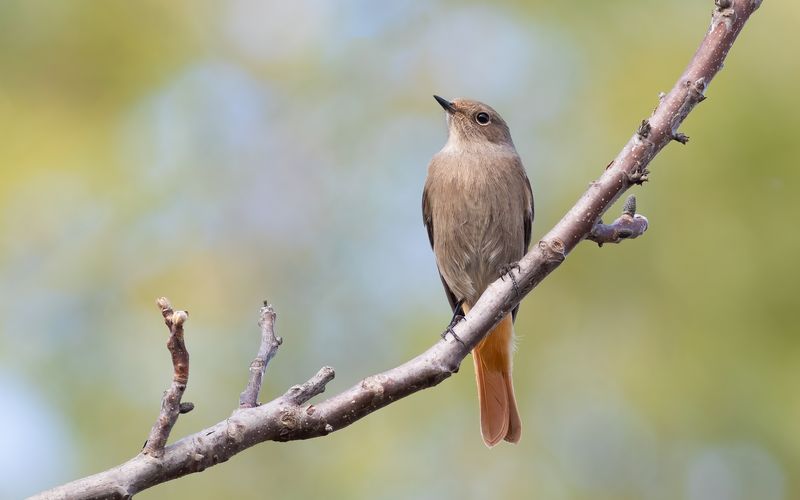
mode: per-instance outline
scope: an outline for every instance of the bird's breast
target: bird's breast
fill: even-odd
[[[473,303],[489,284],[497,278],[501,267],[522,257],[524,249],[524,216],[526,208],[525,174],[517,157],[490,157],[450,154],[431,165],[428,187],[435,237],[434,249],[442,276],[459,299],[464,298]]]

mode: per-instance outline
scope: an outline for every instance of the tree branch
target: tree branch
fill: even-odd
[[[291,388],[286,394],[263,405],[237,409],[229,418],[166,447],[158,457],[143,452],[122,465],[39,494],[35,498],[127,498],[144,489],[223,462],[245,449],[263,441],[286,441],[323,436],[347,426],[366,415],[408,395],[437,384],[455,372],[466,355],[518,302],[558,266],[578,243],[590,236],[596,241],[614,240],[602,235],[602,226],[591,236],[592,230],[604,212],[627,188],[646,181],[648,165],[655,155],[672,140],[685,142],[688,138],[677,130],[690,111],[700,102],[709,83],[722,66],[724,59],[747,19],[761,5],[759,0],[716,0],[711,26],[695,55],[669,94],[663,96],[649,119],[644,121],[616,158],[555,227],[548,232],[519,263],[519,270],[513,271],[518,287],[509,281],[497,280],[488,288],[463,321],[453,327],[463,344],[448,336],[415,358],[397,367],[365,379],[351,388],[316,405],[307,405],[307,400],[321,393],[334,375],[332,368],[323,368],[305,384]],[[278,346],[268,346],[264,353],[264,326],[262,322],[262,349],[251,367],[251,380],[242,396],[246,406],[256,402],[262,371]]]
[[[275,311],[269,303],[265,301],[263,306],[260,311],[259,325],[262,333],[261,344],[257,355],[251,364],[249,370],[250,374],[248,383],[245,389],[240,396],[239,408],[251,408],[258,405],[257,400],[261,388],[263,375],[269,362],[273,358],[282,342],[281,338],[276,336],[274,332],[274,324],[276,317]]]
[[[601,219],[594,225],[587,238],[601,246],[605,243],[618,243],[625,239],[634,239],[643,234],[648,229],[648,220],[645,216],[636,213],[636,198],[632,194],[625,202],[622,215],[609,225],[603,224]]]
[[[181,413],[187,413],[193,409],[192,403],[180,403],[188,382],[189,370],[189,355],[186,349],[183,336],[183,324],[188,318],[188,313],[184,311],[173,311],[169,301],[164,296],[157,300],[166,325],[170,332],[167,347],[171,354],[173,366],[173,379],[171,385],[162,398],[161,410],[158,418],[153,426],[141,453],[145,455],[150,455],[157,458],[163,455],[165,446],[172,428]]]

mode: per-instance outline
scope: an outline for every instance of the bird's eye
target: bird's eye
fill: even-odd
[[[488,125],[490,122],[490,118],[488,114],[484,112],[480,112],[475,115],[475,120],[478,124],[483,125]]]

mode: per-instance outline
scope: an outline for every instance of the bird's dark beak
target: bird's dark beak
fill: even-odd
[[[432,96],[436,99],[436,100],[447,112],[451,114],[455,112],[455,107],[453,103],[437,95]]]

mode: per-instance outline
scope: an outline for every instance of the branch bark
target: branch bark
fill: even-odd
[[[167,347],[171,354],[173,366],[173,379],[171,385],[162,398],[160,414],[153,427],[141,453],[158,458],[163,456],[164,448],[172,428],[181,413],[187,413],[193,409],[193,405],[189,403],[182,403],[181,399],[188,383],[189,369],[189,354],[185,346],[183,324],[188,318],[188,313],[184,311],[173,311],[168,299],[161,297],[157,301],[166,325],[170,332]]]
[[[644,216],[636,213],[636,198],[632,194],[625,202],[622,215],[611,224],[603,224],[601,219],[594,225],[587,238],[601,246],[605,243],[619,243],[625,239],[634,239],[641,235],[647,230],[649,223],[648,219]]]
[[[408,362],[382,373],[368,377],[349,389],[316,405],[305,404],[313,397],[321,393],[334,375],[332,368],[324,367],[306,383],[292,388],[284,395],[263,405],[237,409],[229,418],[166,447],[160,456],[143,452],[122,465],[39,494],[33,498],[127,498],[144,489],[223,462],[245,449],[263,441],[288,441],[323,436],[347,426],[368,414],[410,394],[436,385],[456,372],[468,352],[528,293],[561,264],[572,249],[599,227],[592,239],[606,238],[597,223],[604,212],[628,188],[647,180],[647,167],[656,154],[673,140],[684,143],[689,139],[677,129],[695,105],[703,100],[706,87],[721,68],[724,59],[748,18],[761,4],[761,0],[716,0],[710,28],[693,58],[671,91],[662,97],[649,119],[645,120],[615,159],[555,227],[544,236],[520,262],[514,273],[518,288],[509,281],[497,280],[488,288],[463,321],[453,327],[463,344],[449,336]],[[262,357],[264,343],[262,339],[262,349],[251,367],[251,380],[242,396],[246,406],[255,403],[262,373],[274,351],[267,350]]]
[[[269,362],[273,358],[282,342],[281,338],[275,335],[274,330],[274,325],[276,317],[276,313],[271,305],[265,301],[260,313],[259,326],[260,326],[262,335],[260,347],[257,355],[251,364],[249,370],[250,374],[248,383],[245,389],[240,396],[239,408],[251,408],[258,405],[257,399],[261,388],[263,375]]]

